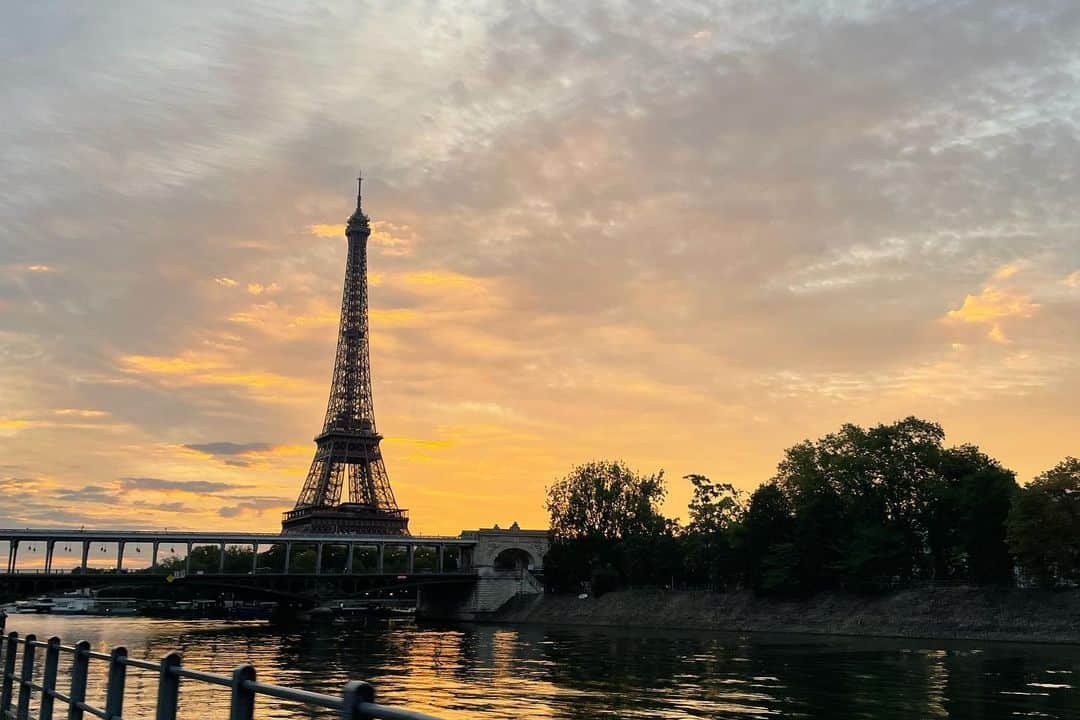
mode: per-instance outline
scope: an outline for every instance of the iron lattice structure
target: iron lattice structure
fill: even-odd
[[[322,432],[315,439],[317,447],[309,472],[294,509],[284,514],[282,525],[284,533],[408,535],[407,513],[397,506],[380,450],[380,437],[376,428],[372,399],[368,328],[367,245],[371,232],[368,218],[362,210],[360,186],[363,181],[358,181],[357,208],[346,224],[348,251],[339,332],[331,390]],[[347,502],[342,497],[347,487]]]

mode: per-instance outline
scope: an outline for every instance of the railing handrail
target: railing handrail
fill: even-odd
[[[230,720],[253,720],[256,696],[265,696],[340,711],[341,720],[440,720],[432,715],[376,704],[374,688],[366,682],[352,681],[346,684],[340,696],[286,687],[257,681],[255,668],[249,664],[240,664],[228,675],[182,667],[180,654],[172,651],[156,663],[129,657],[124,646],[116,646],[108,653],[91,650],[90,642],[82,641],[74,646],[63,645],[57,636],[41,643],[32,633],[22,637],[12,630],[0,645],[0,720],[28,720],[31,692],[39,692],[41,697],[38,720],[53,720],[53,709],[56,699],[68,706],[68,720],[84,720],[85,713],[106,720],[123,720],[123,703],[127,667],[156,672],[159,676],[156,720],[176,720],[180,680],[185,679],[231,688]],[[105,708],[96,707],[84,701],[90,660],[108,663],[108,673]],[[60,654],[72,655],[71,685],[68,694],[56,689]],[[45,649],[45,663],[42,684],[32,682],[38,649]],[[22,649],[21,669],[16,673],[16,661],[20,645]],[[0,634],[7,618],[0,612]],[[13,700],[17,703],[15,713],[11,709]]]

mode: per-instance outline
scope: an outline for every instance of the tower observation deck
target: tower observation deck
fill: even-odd
[[[362,178],[358,183],[357,208],[347,223],[345,233],[348,246],[339,333],[329,400],[322,431],[315,439],[317,448],[305,482],[294,509],[283,514],[282,532],[288,534],[367,534],[408,535],[407,512],[397,506],[380,450],[381,435],[377,433],[372,399],[368,325],[367,243],[371,233],[369,220],[362,210]]]

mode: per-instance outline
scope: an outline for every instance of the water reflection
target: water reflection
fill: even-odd
[[[1019,717],[1080,718],[1080,695],[1075,686],[1080,664],[1080,647],[778,636],[710,635],[659,631],[485,626],[340,625],[321,628],[284,628],[258,624],[224,626],[218,623],[18,615],[9,619],[9,629],[74,640],[86,638],[98,649],[125,644],[132,656],[156,659],[173,649],[182,651],[185,665],[224,673],[243,661],[256,664],[260,680],[336,694],[347,679],[366,679],[375,684],[380,701],[422,710],[448,718],[677,718],[832,717],[885,719],[935,717],[1001,719]],[[228,690],[186,683],[182,688],[180,718],[228,717]],[[131,671],[124,717],[153,717],[156,677]],[[257,715],[263,718],[330,718],[332,713],[260,697]],[[87,694],[97,703],[104,702],[104,667],[99,665]]]

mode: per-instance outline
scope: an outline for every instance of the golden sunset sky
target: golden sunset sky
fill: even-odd
[[[784,448],[851,422],[870,425],[914,414],[943,423],[950,443],[976,442],[1026,480],[1080,449],[1080,10],[1074,0],[1022,3],[933,1],[742,2],[706,3],[257,3],[242,12],[211,3],[21,3],[4,9],[0,35],[0,525],[275,530],[300,489],[326,408],[344,268],[343,222],[353,210],[356,173],[365,174],[365,209],[373,221],[370,255],[375,408],[391,482],[415,533],[448,533],[500,523],[545,527],[544,487],[582,461],[616,457],[643,471],[666,470],[671,515],[684,515],[691,472],[751,489],[771,476]]]

